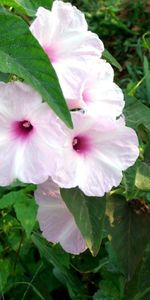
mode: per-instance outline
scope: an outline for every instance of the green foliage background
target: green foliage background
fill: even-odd
[[[58,299],[65,300],[150,300],[150,294],[150,27],[149,23],[150,15],[150,6],[149,1],[93,0],[75,0],[70,2],[75,5],[84,12],[90,29],[98,34],[103,41],[107,50],[104,54],[104,58],[111,62],[114,66],[115,72],[115,80],[124,91],[126,104],[124,111],[127,125],[135,129],[138,135],[140,144],[140,156],[136,164],[125,172],[121,185],[103,199],[89,198],[76,189],[61,191],[64,201],[74,216],[76,222],[88,244],[89,250],[78,256],[65,253],[59,245],[52,245],[44,240],[41,236],[36,219],[37,206],[32,195],[37,186],[31,185],[26,185],[16,182],[11,186],[0,189],[0,299],[13,300],[39,299],[46,300]],[[59,116],[71,127],[71,121],[55,73],[52,69],[45,54],[28,32],[26,23],[30,23],[35,14],[37,7],[41,4],[47,8],[51,5],[49,0],[12,0],[0,1],[0,80],[8,82],[18,76],[34,86]],[[16,44],[24,44],[24,61],[16,50]],[[26,54],[26,47],[32,47],[30,54],[33,58],[32,65],[28,61]],[[39,72],[32,72],[34,67],[38,70],[46,70],[42,77],[38,76]],[[8,47],[12,35],[14,47]],[[53,82],[54,90],[47,82]],[[77,217],[80,210],[82,218]],[[14,30],[16,25],[20,31]],[[26,37],[25,39],[21,36],[22,32]],[[39,63],[42,56],[43,64]],[[57,103],[53,100],[57,99]]]

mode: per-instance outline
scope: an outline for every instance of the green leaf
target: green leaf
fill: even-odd
[[[133,278],[129,283],[126,288],[126,295],[125,300],[146,300],[150,299],[150,244],[149,244],[145,251],[143,260],[141,264]]]
[[[107,59],[105,60],[107,61],[114,66],[120,70],[118,71],[122,71],[122,67],[121,66],[117,60],[115,58],[109,51],[105,49],[103,53],[103,59]]]
[[[55,251],[58,249],[54,247],[56,246],[51,246],[47,241],[38,234],[35,233],[34,235],[33,233],[31,237],[34,243],[38,248],[42,257],[43,257],[48,261],[54,266],[59,268],[63,271],[66,271],[64,270],[68,269],[68,261],[66,267],[66,262],[64,265],[63,258],[63,254],[60,255],[60,250],[59,252]],[[65,257],[67,255],[68,257],[68,254],[64,252]]]
[[[148,60],[146,56],[144,56],[144,64],[143,64],[145,79],[146,93],[147,95],[148,103],[150,103],[150,83],[149,85],[150,81],[150,69]]]
[[[139,274],[139,279],[138,281],[139,285],[139,289],[143,295],[145,292],[145,297],[142,298],[142,300],[146,300],[146,299],[150,298],[150,244],[149,244],[145,252],[144,258],[143,261]],[[149,292],[148,290],[149,288]]]
[[[150,108],[149,108],[143,104],[143,103],[139,101],[135,101],[133,104],[129,105],[125,108],[124,112],[126,119],[127,125],[130,127],[137,129],[139,125],[143,124],[144,125],[146,129],[150,131]]]
[[[17,218],[20,222],[26,233],[28,237],[30,236],[31,232],[32,231],[36,221],[37,211],[37,205],[34,200],[35,199],[27,197],[24,193],[22,193],[20,199],[19,199],[15,202],[14,207],[16,214]]]
[[[34,226],[36,221],[37,209],[37,205],[34,200],[34,199],[25,194],[29,191],[30,191],[30,185],[25,188],[25,189],[15,192],[11,192],[3,196],[0,200],[0,209],[3,209],[9,207],[13,205],[16,213],[17,219],[19,220],[27,235],[28,236],[30,236],[30,234]]]
[[[37,10],[39,6],[42,6],[46,8],[50,9],[53,1],[51,0],[0,0],[0,5],[4,5],[12,7],[18,11],[19,12],[25,14],[29,16],[35,16]]]
[[[86,251],[82,253],[81,254],[76,256],[72,256],[72,259],[71,264],[75,269],[76,270],[81,273],[86,273],[97,272],[97,268],[99,271],[100,267],[102,254],[103,256],[105,252],[105,248],[104,250],[101,246],[101,251],[99,251],[98,255],[95,257],[93,257],[89,251]]]
[[[71,189],[61,189],[61,194],[65,203],[70,211],[74,217],[76,223],[80,230],[83,237],[86,241],[86,243],[89,248],[93,256],[97,255],[98,251],[99,251],[102,239],[103,233],[103,227],[105,215],[106,200],[105,197],[100,198],[96,197],[88,197],[83,194],[78,188],[75,188]]]
[[[143,162],[144,163],[141,163],[138,169],[136,174],[135,185],[141,190],[146,191],[150,191],[150,166]]]
[[[5,290],[5,289],[7,286],[8,276],[9,278],[10,273],[12,270],[11,263],[9,259],[5,258],[6,259],[0,259],[0,296],[2,296]],[[3,296],[2,299],[4,299]]]
[[[42,49],[37,41],[32,35],[26,23],[20,18],[14,15],[0,14],[0,71],[6,73],[12,73],[24,79],[27,83],[31,85],[40,93],[43,98],[60,118],[70,127],[72,127],[72,123],[70,113],[68,109],[61,90],[56,74],[47,56]]]
[[[80,281],[71,271],[71,270],[65,267],[62,262],[63,258],[55,251],[55,247],[50,246],[43,238],[36,234],[32,234],[32,239],[37,248],[38,248],[41,255],[44,258],[58,270],[61,275],[62,281],[64,282],[68,289],[69,294],[72,300],[73,299],[80,299],[85,300],[87,299],[84,293],[83,286],[81,286]]]
[[[33,191],[34,191],[35,187],[34,185],[30,184],[31,185],[26,185],[28,186],[23,189],[18,191],[12,191],[8,193],[8,192],[7,190],[7,194],[3,195],[4,194],[2,193],[3,196],[2,197],[0,200],[0,209],[4,209],[13,205],[17,201],[19,200],[17,199],[23,198],[21,197],[25,195],[24,194],[29,192],[29,193]],[[2,190],[3,191],[4,193],[4,190]],[[24,187],[24,184],[23,185]]]
[[[116,286],[111,281],[107,280],[102,280],[100,283],[100,290],[98,290],[95,294],[93,298],[93,300],[121,300],[120,295],[120,293]]]
[[[0,209],[2,209],[12,206],[15,202],[18,196],[18,193],[20,192],[11,192],[3,196],[0,200]]]
[[[145,43],[143,43],[145,48],[149,50],[150,53],[150,31],[149,31],[147,32],[143,35],[143,42]]]
[[[126,196],[127,200],[131,200],[131,199],[135,198],[135,197],[137,193],[138,192],[136,187],[135,184],[136,175],[138,167],[140,163],[138,160],[132,167],[128,168],[128,169],[124,174],[123,178],[123,182],[125,189]]]
[[[15,285],[27,285],[28,287],[26,290],[27,292],[29,288],[33,288],[32,289],[34,292],[37,297],[38,295],[38,299],[45,300],[45,299],[36,287],[30,282],[15,282]],[[25,294],[26,296],[26,291],[23,296],[23,298]]]
[[[139,200],[126,202],[125,197],[113,196],[108,199],[106,212],[109,222],[108,227],[108,232],[110,240],[119,262],[125,275],[128,280],[132,280],[131,279],[135,271],[143,256],[144,251],[148,242],[150,239],[150,216],[149,212],[143,209],[143,205]]]

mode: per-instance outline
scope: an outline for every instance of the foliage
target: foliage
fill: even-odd
[[[140,143],[140,156],[135,165],[127,170],[119,187],[113,190],[104,198],[87,197],[77,189],[60,191],[67,206],[73,215],[78,226],[90,249],[77,256],[66,253],[59,245],[53,245],[42,238],[36,219],[37,208],[33,195],[36,188],[34,185],[27,185],[17,182],[8,187],[0,188],[0,293],[1,299],[16,300],[20,299],[47,300],[58,299],[65,300],[69,299],[76,300],[148,300],[150,296],[150,156],[150,56],[150,33],[148,29],[149,15],[149,1],[79,0],[72,0],[71,2],[85,13],[90,29],[98,34],[104,42],[106,49],[103,57],[115,67],[116,80],[120,87],[124,89],[126,104],[124,111],[127,125],[135,129],[138,135]],[[10,1],[0,0],[0,80],[7,82],[19,77],[35,87],[56,113],[68,126],[72,125],[69,112],[61,91],[56,74],[47,57],[38,43],[32,36],[27,26],[35,15],[38,6],[50,7],[53,1],[41,0],[14,0]]]

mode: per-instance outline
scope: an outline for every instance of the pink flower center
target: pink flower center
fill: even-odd
[[[31,133],[33,130],[33,125],[29,122],[31,121],[25,120],[21,121],[17,121],[13,123],[13,132],[15,135],[15,137],[20,138],[26,139]]]
[[[75,151],[80,154],[84,154],[88,152],[89,152],[90,148],[91,150],[91,145],[88,137],[86,136],[77,136],[73,138],[72,146]]]

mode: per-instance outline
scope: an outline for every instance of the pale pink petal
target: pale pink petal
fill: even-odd
[[[98,196],[103,196],[106,192],[110,191],[113,186],[115,187],[119,185],[121,181],[123,176],[122,171],[126,170],[129,166],[133,165],[139,154],[138,148],[137,147],[138,143],[137,138],[134,131],[129,128],[125,127],[123,128],[117,128],[111,131],[104,134],[99,134],[99,136],[96,140],[95,151],[87,159],[87,164],[84,160],[85,166],[83,169],[83,163],[80,159],[80,169],[83,170],[82,175],[80,178],[79,187],[86,195],[91,196],[93,195]]]
[[[77,8],[73,6],[69,3],[65,3],[61,1],[54,1],[51,12],[41,7],[37,10],[36,18],[30,27],[31,32],[39,42],[42,47],[47,54],[56,72],[60,82],[61,87],[66,98],[73,100],[77,100],[78,91],[79,91],[83,78],[78,76],[79,72],[86,69],[87,61],[93,63],[94,60],[100,58],[104,49],[103,44],[97,35],[87,30],[87,24],[84,16]]]
[[[61,23],[63,30],[68,30],[68,28],[73,29],[77,29],[85,31],[87,30],[87,23],[85,19],[84,14],[74,6],[71,5],[71,3],[65,3],[62,1],[57,1],[57,0],[53,2],[52,11],[52,12],[55,16],[56,20],[59,20]]]
[[[122,91],[113,81],[113,71],[110,65],[101,59],[95,64],[94,64],[92,69],[88,72],[82,85],[80,100],[81,99],[80,107],[88,111],[94,115],[105,116],[109,116],[115,118],[121,114],[124,106],[124,99]]]
[[[69,211],[62,199],[59,191],[59,187],[55,184],[50,179],[44,183],[40,185],[35,193],[35,197],[37,202],[39,206],[38,213],[38,220],[44,237],[49,241],[55,243],[60,243],[64,249],[66,251],[74,254],[78,254],[86,250],[86,245],[84,239],[83,239],[71,213]]]
[[[56,167],[56,162],[54,158],[59,151],[58,143],[56,137],[61,136],[61,127],[58,119],[46,103],[42,103],[42,98],[34,90],[23,83],[12,82],[7,84],[2,82],[0,85],[0,125],[1,129],[0,136],[0,185],[4,186],[9,184],[17,178],[23,182],[40,183],[46,180]]]
[[[136,134],[133,129],[126,127],[123,120],[113,120],[110,118],[95,118],[91,115],[78,112],[73,112],[72,116],[74,127],[73,131],[63,128],[66,136],[68,131],[68,139],[64,149],[61,144],[60,147],[62,156],[59,162],[59,168],[56,168],[53,175],[53,180],[62,187],[67,188],[78,186],[87,196],[103,196],[105,192],[110,191],[113,186],[118,186],[122,179],[123,175],[122,171],[126,170],[129,167],[134,164],[139,154],[138,145],[138,140]]]
[[[15,120],[16,118],[21,119],[25,116],[23,115],[29,116],[31,111],[34,109],[38,108],[41,104],[42,103],[42,99],[40,95],[32,88],[28,85],[24,83],[17,81],[13,81],[15,82],[10,82],[6,84],[4,82],[0,82],[0,113],[2,118],[2,114],[9,118],[9,120]],[[21,109],[18,109],[19,106],[21,106]]]

